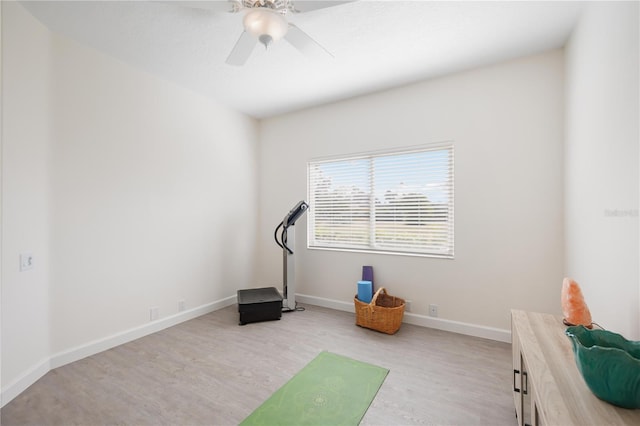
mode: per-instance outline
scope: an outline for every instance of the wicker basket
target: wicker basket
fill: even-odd
[[[389,295],[384,287],[380,287],[374,295],[370,303],[365,303],[359,300],[356,295],[354,299],[356,318],[356,325],[382,332],[388,334],[393,334],[397,332],[401,325],[404,313],[405,305],[405,300],[401,298]]]

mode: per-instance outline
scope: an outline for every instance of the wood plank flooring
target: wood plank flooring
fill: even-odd
[[[388,368],[390,372],[362,421],[363,425],[516,425],[511,387],[511,348],[508,344],[405,324],[392,336],[354,326],[354,314],[308,305],[306,311],[283,314],[282,320],[238,326],[238,308],[234,305],[51,371],[1,410],[1,425],[234,425],[240,422],[319,353],[326,350]]]

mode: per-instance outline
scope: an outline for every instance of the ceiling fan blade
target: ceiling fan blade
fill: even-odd
[[[306,0],[292,0],[294,11],[297,12],[302,13],[319,9],[335,6],[346,3],[352,2],[357,0],[307,0]]]
[[[165,3],[175,4],[179,6],[186,7],[194,9],[201,9],[210,11],[223,13],[226,12],[235,12],[242,6],[239,2],[235,0],[215,0],[185,1],[159,0]]]
[[[309,56],[318,57],[329,57],[333,58],[333,55],[299,28],[293,24],[289,24],[289,28],[284,38],[293,46],[304,54]]]
[[[226,63],[232,65],[240,66],[245,64],[248,58],[251,54],[254,48],[257,43],[257,39],[254,38],[251,34],[244,30],[227,58]]]

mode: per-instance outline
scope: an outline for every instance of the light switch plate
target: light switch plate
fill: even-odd
[[[20,256],[20,271],[24,271],[28,270],[33,269],[34,265],[33,254],[31,253],[21,253]]]

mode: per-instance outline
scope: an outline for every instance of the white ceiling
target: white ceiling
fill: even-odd
[[[186,2],[122,1],[29,1],[21,2],[31,13],[53,31],[65,35],[125,62],[208,96],[225,105],[257,118],[262,118],[389,88],[425,79],[560,47],[566,43],[583,3],[570,1],[529,2],[385,1],[360,0],[290,16],[290,20],[333,54],[333,58],[308,58],[283,40],[273,44],[267,52],[258,44],[244,67],[227,66],[225,60],[242,31],[241,14],[222,13],[188,7]]]

